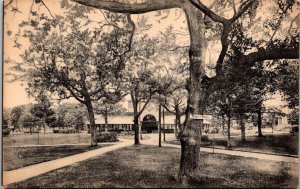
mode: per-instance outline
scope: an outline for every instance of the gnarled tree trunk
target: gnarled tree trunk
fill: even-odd
[[[94,113],[93,107],[91,102],[87,102],[86,105],[89,117],[90,124],[91,140],[91,146],[97,146],[96,128]]]
[[[188,179],[194,176],[197,172],[200,154],[201,130],[203,124],[203,120],[190,119],[190,114],[203,114],[204,112],[201,83],[202,77],[204,76],[204,72],[202,56],[203,34],[202,23],[203,25],[203,17],[201,12],[196,9],[189,3],[184,3],[184,9],[186,16],[190,33],[190,47],[189,51],[190,63],[190,72],[189,85],[188,87],[189,93],[186,116],[187,116],[187,120],[184,126],[180,141],[181,141],[181,153],[180,170],[178,176],[178,180],[182,182],[188,181]]]

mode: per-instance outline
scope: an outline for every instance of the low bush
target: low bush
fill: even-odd
[[[116,142],[118,141],[117,137],[117,133],[115,132],[102,132],[98,133],[96,137],[97,137],[97,142]]]
[[[10,129],[6,128],[8,129],[3,129],[3,136],[8,136],[10,133]]]
[[[62,133],[67,134],[72,133],[76,133],[76,129],[74,128],[60,128],[57,127],[53,128],[53,133]]]
[[[62,130],[62,133],[76,133],[76,132],[75,128],[69,128]]]
[[[201,137],[201,141],[204,142],[208,142],[209,140],[208,136],[206,135],[202,135]]]

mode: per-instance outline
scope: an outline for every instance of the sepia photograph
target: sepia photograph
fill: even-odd
[[[9,188],[299,188],[299,38],[300,28],[299,24],[300,2],[296,0],[3,0],[2,58],[2,188]]]

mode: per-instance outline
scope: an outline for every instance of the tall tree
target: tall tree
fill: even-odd
[[[129,78],[128,81],[128,89],[130,94],[134,115],[133,113],[134,130],[135,134],[134,139],[136,145],[140,144],[139,137],[139,118],[148,105],[150,101],[158,91],[158,86],[159,86],[156,80],[154,79],[153,74],[150,70],[142,68],[138,68],[138,64],[134,64],[136,65],[130,64],[127,69]]]
[[[20,118],[24,110],[23,111],[24,107],[22,106],[16,106],[18,107],[14,107],[11,112],[10,115],[10,122],[14,129],[15,130],[20,129]]]
[[[22,116],[21,119],[22,127],[25,128],[29,128],[30,134],[32,134],[35,128],[38,127],[38,133],[40,128],[39,126],[40,122],[39,118],[37,118],[37,117],[33,115],[28,111],[29,112],[25,112]]]
[[[35,12],[31,12],[32,15],[30,21],[21,23],[22,30],[20,35],[22,35],[29,40],[30,46],[22,55],[24,63],[17,63],[16,68],[18,67],[22,77],[28,82],[28,91],[32,94],[41,89],[49,91],[54,99],[66,99],[73,97],[79,102],[85,106],[88,112],[91,129],[91,146],[97,145],[93,101],[120,95],[118,88],[121,75],[118,73],[123,69],[124,61],[123,56],[130,50],[127,41],[132,38],[134,27],[132,28],[130,15],[122,19],[116,14],[106,13],[110,16],[104,20],[104,23],[99,21],[99,25],[96,25],[83,15],[91,10],[83,6],[70,4],[66,1],[62,1],[62,7],[65,11],[66,17],[56,16],[55,19],[49,18],[44,15],[39,15]],[[83,19],[77,19],[80,15]]]
[[[187,0],[183,1],[179,0],[170,1],[166,0],[145,1],[139,2],[120,1],[116,0],[112,1],[76,0],[72,0],[88,6],[120,13],[140,14],[153,11],[175,8],[179,8],[183,10],[186,16],[190,37],[190,48],[189,52],[190,62],[190,67],[189,92],[187,112],[187,119],[181,139],[182,149],[181,164],[178,179],[182,181],[186,176],[191,177],[198,166],[200,147],[200,129],[203,122],[196,122],[190,118],[190,114],[203,114],[205,109],[205,99],[203,94],[204,90],[201,86],[201,82],[205,77],[203,54],[204,55],[203,49],[205,49],[205,19],[208,18],[215,22],[220,23],[222,29],[220,29],[222,49],[216,64],[216,77],[222,74],[223,62],[227,55],[230,44],[228,37],[233,27],[234,23],[246,13],[250,13],[255,12],[260,2],[256,0],[241,1],[240,3],[228,3],[227,6],[232,9],[233,16],[229,18],[220,16],[213,10],[214,1],[211,7],[206,6],[203,2],[194,0]],[[274,59],[295,59],[299,57],[298,46],[298,42],[291,45],[286,45],[287,43],[291,44],[293,40],[289,40],[283,45],[278,45],[262,47],[242,56],[240,63],[250,65],[258,61]],[[287,2],[279,1],[279,6],[286,10],[290,8],[296,2],[292,1]]]
[[[292,61],[288,61],[285,60],[280,62],[275,62],[279,64],[278,65],[275,69],[276,75],[276,82],[274,82],[279,90],[282,94],[283,98],[287,103],[289,108],[294,109],[298,109],[299,105],[299,72],[298,67],[299,69],[299,64],[298,60]]]
[[[62,103],[64,104],[59,104],[59,105],[56,109],[56,121],[53,125],[53,127],[58,127],[62,128],[67,127],[72,128],[72,127],[76,129],[76,132],[80,132],[80,130],[84,128],[85,123],[89,118],[87,111],[84,105],[77,103]]]
[[[56,121],[55,112],[53,108],[51,107],[52,105],[49,99],[44,93],[42,90],[36,97],[37,103],[32,106],[30,110],[30,113],[34,116],[40,121],[41,121],[45,132],[45,123],[49,128],[50,126],[50,125]]]
[[[299,111],[300,110],[296,109],[294,110],[288,114],[288,120],[289,124],[294,125],[299,125]]]

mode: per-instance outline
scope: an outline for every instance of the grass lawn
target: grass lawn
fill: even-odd
[[[274,154],[275,153],[295,155],[298,155],[298,143],[299,145],[298,139],[299,141],[298,135],[288,134],[278,134],[274,135],[266,135],[263,137],[251,136],[247,136],[246,138],[246,142],[241,142],[240,136],[238,137],[233,137],[231,140],[231,149],[246,151],[253,151],[257,152]],[[228,138],[225,137],[221,138],[215,138],[214,141],[214,146],[218,148],[227,148],[227,139]],[[205,147],[211,147],[213,146],[213,142],[212,135],[209,135],[209,141],[203,142],[202,141],[202,146]],[[167,143],[178,144],[179,146],[180,142],[178,141],[171,141]]]
[[[91,138],[91,136],[87,134],[83,133],[69,133],[71,134],[56,133],[48,132],[50,133],[45,133],[45,137],[43,132],[39,133],[39,137],[38,138],[38,133],[32,133],[34,134],[26,133],[12,133],[9,135],[5,137],[3,137],[3,145],[6,146],[13,146],[32,145],[43,144],[47,145],[64,144],[72,144],[83,143],[90,144]]]
[[[28,147],[4,147],[3,150],[3,170],[6,171],[15,169],[39,163],[56,159],[76,154],[103,147],[109,145],[101,145],[101,144],[95,147],[91,147],[90,145],[66,146],[50,146]]]
[[[262,187],[269,188],[273,187],[280,188],[285,187],[296,188],[298,184],[298,164],[259,160],[259,159],[230,156],[219,154],[212,154],[202,153],[200,167],[198,173],[199,178],[195,182],[182,186],[176,182],[175,177],[179,168],[180,150],[172,148],[148,146],[141,145],[139,146],[132,146],[111,152],[107,153],[102,156],[74,164],[21,182],[8,185],[9,188],[13,188],[22,187],[22,188],[51,187],[55,188],[59,187],[70,188],[74,187],[105,188],[123,187],[148,188],[175,188],[190,187],[205,188],[209,187],[213,188],[228,187]]]

